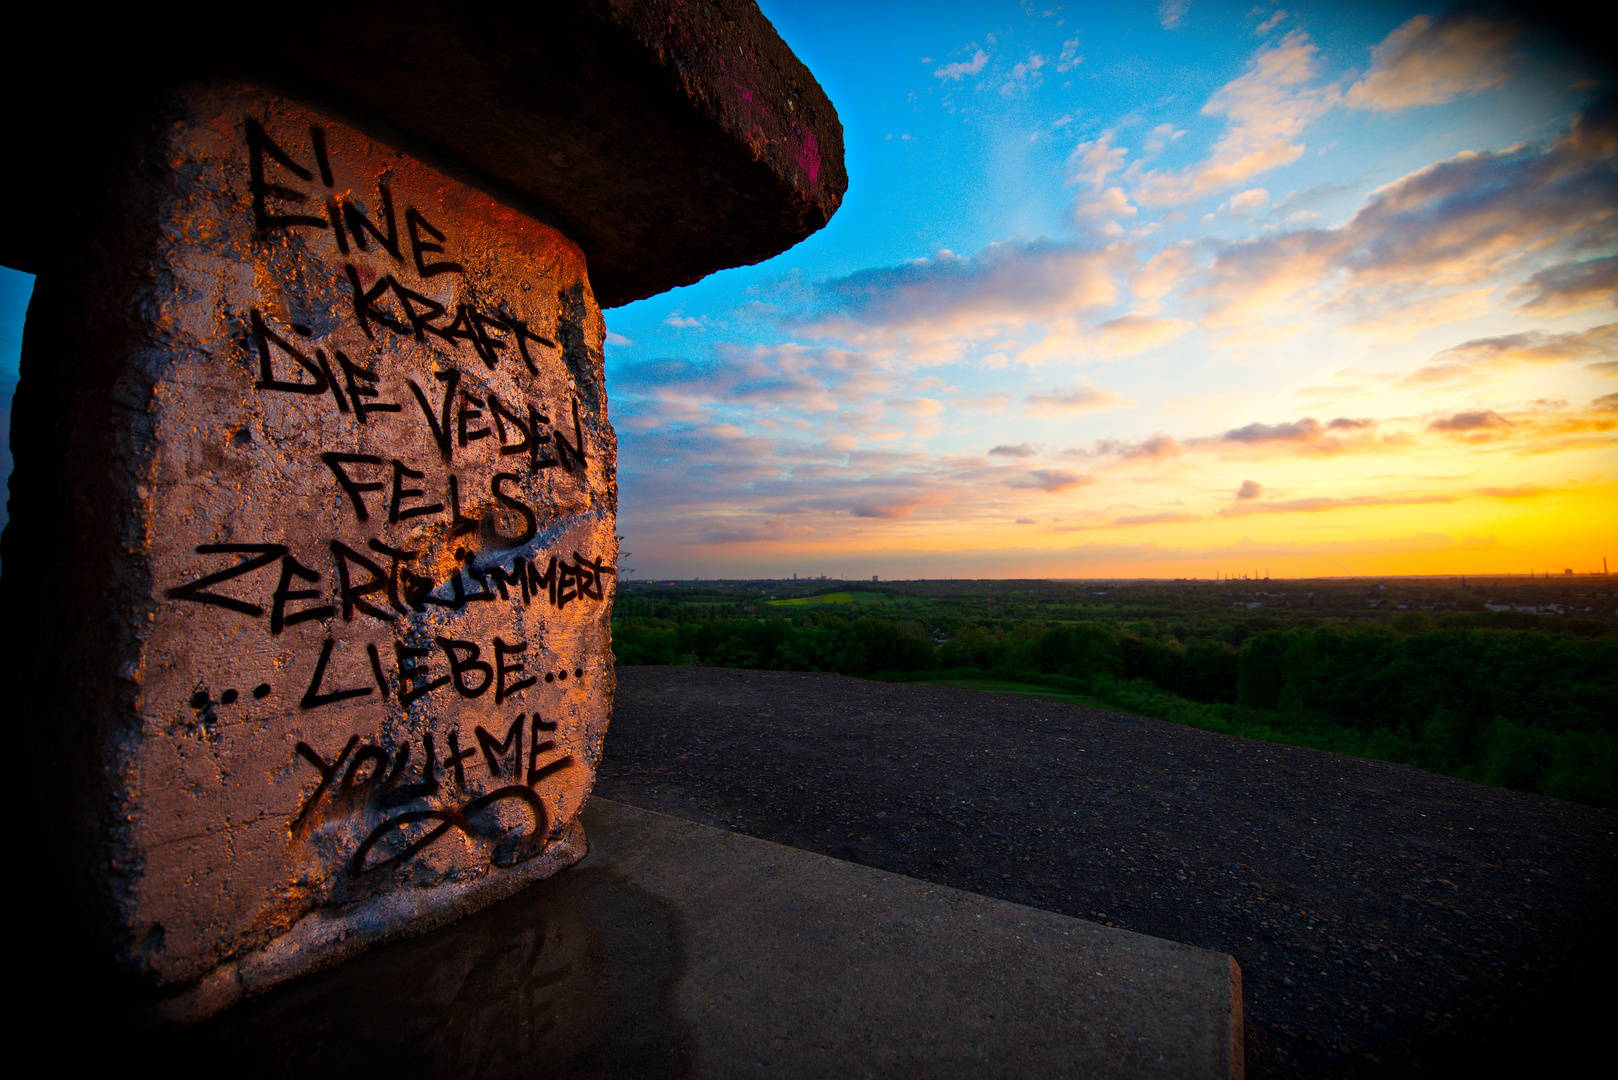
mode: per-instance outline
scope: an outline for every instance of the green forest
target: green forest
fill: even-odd
[[[877,680],[939,683],[1046,696],[1189,724],[1203,729],[1409,764],[1432,771],[1593,805],[1618,808],[1618,628],[1609,578],[1571,580],[1334,580],[1326,582],[907,582],[891,585],[812,582],[637,583],[621,588],[614,610],[614,650],[619,664],[668,664],[833,672]]]

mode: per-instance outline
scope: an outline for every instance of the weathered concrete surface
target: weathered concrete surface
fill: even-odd
[[[801,1077],[1228,1077],[1242,1074],[1240,974],[1227,956],[977,896],[592,797],[583,814],[592,852],[574,867],[467,921],[289,986],[199,1028],[175,1044],[231,1076],[300,1075],[313,1069],[386,1075]]]
[[[674,988],[675,1010],[694,1028],[696,1076],[981,1076],[1228,1077],[1242,1073],[1240,975],[1231,957],[958,891],[600,799],[592,799],[583,817],[593,850],[579,868],[606,870],[672,908],[685,967]]]
[[[831,101],[750,0],[577,0],[561,4],[513,0],[333,0],[308,17],[207,3],[137,6],[88,20],[66,7],[30,9],[14,40],[71,44],[53,63],[12,65],[4,75],[13,98],[30,102],[11,130],[13,143],[53,167],[58,184],[72,184],[84,157],[101,149],[99,127],[129,98],[166,79],[241,73],[262,84],[280,81],[327,104],[357,111],[366,130],[389,129],[423,156],[438,155],[477,175],[526,208],[561,225],[586,253],[598,301],[608,308],[698,280],[717,269],[768,259],[822,227],[837,209],[846,188],[841,126]],[[26,216],[0,231],[0,263],[36,272],[54,258],[56,231],[47,216]],[[0,180],[8,206],[25,204],[36,190],[25,170],[9,170]]]
[[[613,694],[609,617],[615,581],[615,438],[607,417],[601,347],[604,329],[579,248],[555,229],[300,102],[225,79],[176,90],[126,130],[102,197],[58,225],[64,251],[35,291],[12,430],[17,465],[5,553],[6,620],[22,632],[18,714],[44,767],[35,801],[45,835],[100,950],[140,987],[158,1018],[191,1021],[262,987],[455,917],[575,861],[585,850],[575,819],[590,789]]]

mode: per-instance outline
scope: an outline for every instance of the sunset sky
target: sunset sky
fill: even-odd
[[[850,185],[843,207],[825,230],[773,260],[608,312],[608,393],[620,441],[621,531],[636,577],[1054,577],[1589,572],[1618,559],[1618,130],[1610,75],[1539,27],[1508,18],[1405,4],[1249,4],[817,3],[764,0],[761,8],[826,89],[844,124]],[[0,383],[15,378],[16,304],[27,279],[8,272],[0,283]]]
[[[850,189],[829,227],[776,259],[607,313],[609,395],[620,440],[621,528],[638,577],[1201,576],[1600,571],[1603,555],[1618,563],[1618,129],[1594,110],[1611,82],[1539,27],[1419,5],[1149,5],[765,3],[760,6],[826,89],[844,123]]]

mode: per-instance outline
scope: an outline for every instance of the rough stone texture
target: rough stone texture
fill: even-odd
[[[319,100],[357,111],[367,131],[387,127],[422,156],[450,160],[564,229],[585,251],[598,301],[608,308],[695,281],[717,269],[761,261],[797,243],[830,220],[846,189],[841,125],[827,96],[750,0],[577,0],[563,4],[520,0],[333,0],[312,20],[258,10],[183,3],[102,15],[89,24],[67,8],[29,12],[24,18],[42,24],[16,33],[16,40],[73,41],[72,52],[44,70],[15,65],[13,96],[30,102],[11,138],[72,183],[76,162],[98,145],[97,128],[137,88],[185,73],[208,78],[225,69],[300,87]],[[24,217],[0,232],[0,263],[36,272],[56,255],[55,230],[48,218]],[[22,170],[0,177],[10,206],[30,199],[32,180]]]
[[[207,1073],[246,1078],[330,1072],[396,1076],[585,1077],[1232,1077],[1242,1075],[1240,973],[1229,956],[974,895],[592,797],[583,817],[593,848],[581,864],[453,927],[373,953],[344,967],[289,986],[190,1031],[142,1047],[166,1063],[197,1061]]]
[[[4,557],[6,621],[29,634],[16,650],[23,719],[49,767],[37,799],[47,839],[98,949],[147,992],[158,1017],[186,1021],[375,942],[434,926],[577,860],[585,850],[576,818],[592,782],[614,690],[608,623],[615,578],[615,448],[602,379],[602,324],[579,248],[557,230],[298,101],[223,79],[162,96],[124,129],[79,216],[54,220],[63,249],[30,308],[13,439],[18,463]]]

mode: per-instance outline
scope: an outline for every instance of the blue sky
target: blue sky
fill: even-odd
[[[0,266],[0,441],[0,479],[9,479],[12,468],[10,437],[11,404],[18,377],[21,346],[21,332],[33,283],[33,276]],[[10,520],[7,507],[0,503],[0,529]]]
[[[32,291],[33,276],[0,266],[0,382],[13,383],[18,378],[21,343],[21,332],[28,301]]]
[[[825,87],[844,123],[850,186],[843,208],[824,230],[776,259],[607,313],[609,390],[621,441],[622,529],[643,575],[1062,576],[1207,574],[1261,558],[1291,574],[1526,570],[1593,558],[1614,529],[1612,455],[1613,160],[1572,133],[1608,85],[1540,32],[1517,21],[1414,5],[1220,5],[1200,2],[1173,6],[988,4],[866,5],[766,3],[761,7]]]
[[[1009,3],[846,4],[765,2],[760,7],[827,90],[844,124],[850,191],[829,226],[778,258],[608,312],[608,388],[620,441],[620,528],[639,576],[1201,576],[1266,568],[1283,575],[1518,572],[1597,568],[1618,535],[1618,134],[1610,75],[1519,18],[1414,4],[1227,5],[1181,0],[1159,6]],[[27,275],[0,273],[0,384],[13,377]]]

